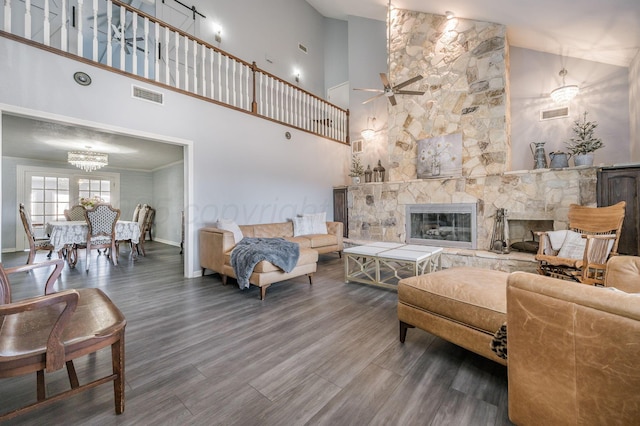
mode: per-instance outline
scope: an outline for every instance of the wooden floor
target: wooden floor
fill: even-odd
[[[25,415],[6,424],[125,425],[497,425],[509,424],[507,409],[507,377],[506,368],[417,329],[409,330],[406,344],[399,344],[396,310],[397,294],[391,291],[359,284],[344,284],[343,260],[333,254],[321,256],[312,287],[305,276],[269,287],[265,301],[259,300],[257,287],[241,291],[233,280],[225,287],[217,274],[188,280],[182,277],[182,258],[178,248],[154,242],[146,243],[147,256],[134,261],[121,252],[120,264],[114,268],[103,255],[92,260],[90,272],[84,272],[84,252],[74,270],[65,269],[58,288],[101,287],[127,316],[126,347],[126,408],[123,415],[115,416],[112,387],[108,384]],[[5,412],[28,400],[35,401],[35,375],[0,381],[0,411]],[[39,272],[12,276],[13,300],[40,294],[45,275]],[[110,370],[110,354],[108,350],[75,362],[81,382]],[[47,375],[48,391],[54,392],[68,388],[65,370]],[[26,253],[2,254],[5,267],[25,263]],[[38,260],[46,260],[45,254],[38,254]]]

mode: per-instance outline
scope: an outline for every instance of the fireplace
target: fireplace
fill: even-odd
[[[415,204],[406,206],[406,242],[412,244],[420,244],[443,247],[477,249],[476,234],[476,203],[458,203],[456,204]]]

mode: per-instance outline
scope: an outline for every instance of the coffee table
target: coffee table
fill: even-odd
[[[344,249],[345,259],[345,282],[358,282],[397,290],[397,283],[400,279],[432,272],[440,268],[440,255],[444,249],[438,247],[385,242],[376,242]]]

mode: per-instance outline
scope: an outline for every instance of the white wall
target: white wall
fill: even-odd
[[[594,134],[603,140],[605,147],[595,152],[595,164],[605,164],[628,163],[630,158],[629,85],[629,72],[627,68],[560,56],[521,48],[511,47],[510,51],[511,77],[511,116],[512,170],[524,170],[533,168],[533,159],[530,149],[530,142],[546,142],[545,149],[547,153],[558,151],[568,152],[565,143],[573,134],[571,130],[575,120],[580,119],[583,112],[588,111],[588,121],[595,121],[599,124]],[[568,70],[566,84],[577,84],[580,88],[580,93],[570,104],[570,117],[546,121],[539,121],[540,110],[557,107],[548,95],[555,88],[561,86],[562,80],[557,74],[563,66]]]
[[[349,50],[347,42],[348,38],[348,25],[346,21],[329,18],[324,18],[324,48],[325,52],[324,63],[325,87],[325,95],[329,88],[339,85],[349,80]]]
[[[64,118],[68,117],[111,129],[120,129],[123,133],[151,135],[151,139],[183,140],[192,143],[192,156],[187,156],[187,166],[193,173],[192,202],[187,208],[191,218],[186,250],[190,250],[186,267],[190,274],[198,275],[197,246],[197,230],[221,217],[236,219],[240,224],[284,221],[297,213],[327,211],[332,218],[332,186],[344,184],[349,147],[274,123],[173,92],[163,90],[166,102],[162,107],[131,98],[131,80],[120,75],[86,65],[0,37],[0,57],[5,58],[0,74],[0,91],[5,109],[27,109]],[[75,71],[86,71],[93,79],[91,86],[83,87],[74,82],[72,76]],[[288,141],[283,134],[289,130],[293,137]]]
[[[201,19],[201,31],[200,38],[248,62],[255,61],[259,67],[295,85],[293,69],[299,68],[301,73],[300,87],[311,92],[320,97],[324,97],[324,40],[323,33],[324,17],[305,1],[297,0],[270,0],[218,1],[199,0],[191,2],[208,18]],[[219,44],[214,41],[213,23],[222,26],[222,42]],[[306,54],[298,49],[299,42],[309,49]],[[267,56],[272,62],[267,62]]]
[[[629,68],[629,73],[630,99],[629,106],[630,114],[631,154],[630,158],[632,162],[640,162],[640,51],[634,59]]]
[[[153,172],[153,201],[150,205],[156,210],[152,235],[154,240],[170,244],[178,245],[181,240],[181,213],[184,208],[183,198],[184,178],[184,162],[180,162],[160,169]]]

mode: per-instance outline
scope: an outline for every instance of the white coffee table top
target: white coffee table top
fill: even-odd
[[[343,251],[346,253],[351,254],[375,256],[382,258],[410,261],[419,261],[429,257],[435,254],[444,251],[439,247],[416,245],[410,245],[399,243],[375,242],[369,244],[348,248]]]

